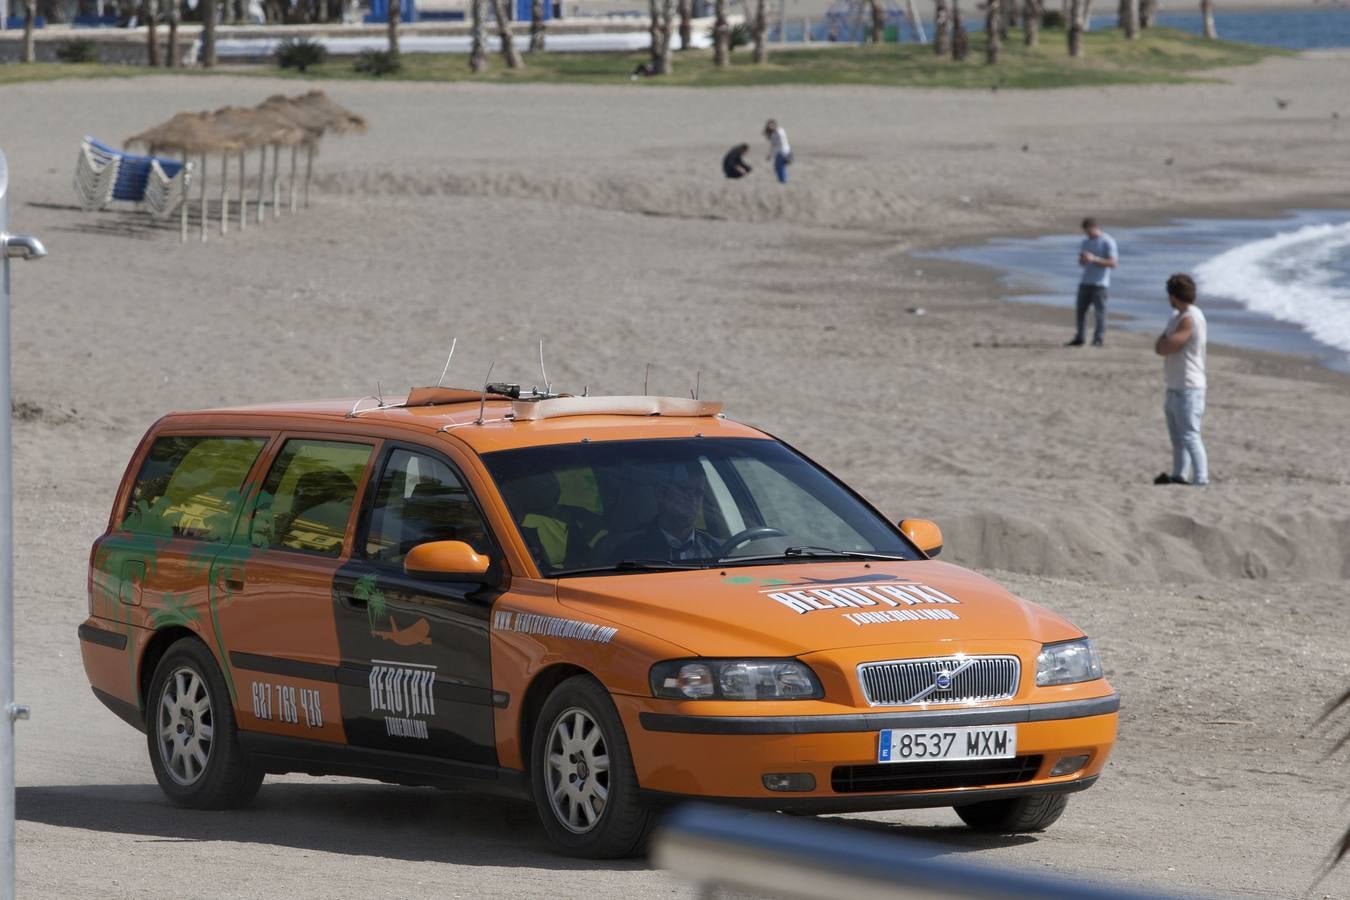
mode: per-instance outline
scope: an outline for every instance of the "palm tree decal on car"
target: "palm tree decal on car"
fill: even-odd
[[[387,612],[387,608],[384,594],[377,586],[377,575],[372,573],[364,576],[357,580],[353,588],[352,594],[355,599],[365,602],[371,633],[375,632],[378,620],[383,619]]]

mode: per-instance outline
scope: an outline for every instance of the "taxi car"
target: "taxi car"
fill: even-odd
[[[1069,794],[1094,784],[1115,741],[1118,703],[1090,639],[1066,620],[965,569],[936,560],[943,539],[934,523],[910,519],[894,525],[852,490],[783,441],[721,415],[719,403],[678,398],[522,395],[513,384],[488,390],[418,389],[394,403],[311,402],[169,414],[151,426],[129,463],[106,528],[91,549],[89,617],[78,627],[84,665],[97,699],[145,734],[155,777],[172,802],[201,809],[241,805],[255,796],[266,773],[330,774],[530,796],[548,835],[565,852],[600,857],[638,853],[661,805],[694,796],[802,814],[949,805],[972,828],[1037,831],[1060,817]]]

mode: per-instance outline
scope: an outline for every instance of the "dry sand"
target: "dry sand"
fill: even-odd
[[[19,729],[19,880],[26,897],[689,896],[684,884],[641,863],[576,863],[550,854],[528,807],[420,790],[302,778],[270,779],[255,809],[224,815],[173,810],[155,788],[141,737],[103,709],[87,690],[74,629],[85,613],[86,548],[104,526],[115,484],[140,433],[164,410],[390,390],[435,380],[452,336],[460,341],[451,380],[472,385],[495,358],[494,378],[534,379],[534,340],[545,337],[554,384],[634,392],[651,360],[653,389],[682,394],[696,377],[737,416],[772,430],[840,473],[892,515],[930,516],[946,528],[948,558],[988,571],[1022,594],[1066,613],[1101,642],[1109,675],[1124,697],[1120,744],[1103,778],[1046,834],[1009,840],[970,835],[949,810],[853,817],[868,827],[930,839],[955,857],[1193,892],[1292,898],[1307,889],[1347,817],[1346,761],[1325,762],[1330,737],[1311,723],[1350,672],[1345,582],[1350,570],[1350,381],[1289,358],[1213,350],[1207,435],[1215,483],[1205,491],[1151,486],[1167,462],[1159,362],[1144,337],[1113,330],[1105,350],[1064,350],[1065,314],[1001,301],[988,273],[910,258],[908,251],[991,234],[1071,229],[1085,212],[1115,224],[1198,210],[1238,215],[1296,202],[1350,203],[1350,56],[1326,53],[1222,74],[1228,83],[997,94],[860,88],[728,90],[329,83],[336,98],[370,117],[372,134],[327,144],[313,210],[295,218],[185,247],[134,212],[83,214],[74,206],[69,174],[82,132],[116,142],[179,110],[255,101],[299,82],[187,77],[16,85],[0,91],[2,143],[14,176],[13,225],[44,237],[51,259],[15,269],[14,354],[16,472],[18,697],[35,711]],[[784,189],[761,167],[743,184],[722,181],[717,159],[772,114],[788,126],[799,158]],[[1312,896],[1350,897],[1350,866],[1341,867]]]

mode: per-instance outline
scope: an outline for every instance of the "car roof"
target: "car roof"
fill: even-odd
[[[514,400],[510,397],[446,388],[431,398],[415,390],[408,396],[281,402],[168,414],[159,427],[316,428],[338,432],[368,433],[372,430],[404,430],[425,438],[429,433],[460,441],[478,454],[537,445],[575,443],[583,440],[604,441],[693,437],[770,438],[764,432],[722,416],[720,403],[663,397],[555,397]]]

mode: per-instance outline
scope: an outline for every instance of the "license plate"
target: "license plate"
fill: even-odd
[[[920,729],[899,729],[881,730],[879,738],[878,763],[891,763],[1009,758],[1016,756],[1016,726],[998,726],[994,727],[963,727]]]

